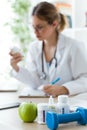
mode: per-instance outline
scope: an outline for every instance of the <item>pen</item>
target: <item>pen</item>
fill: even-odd
[[[60,77],[56,78],[53,82],[52,80],[51,85],[53,85],[59,81],[60,79]]]
[[[53,82],[52,80],[51,85],[54,85],[56,83],[60,80],[60,77],[56,78]],[[43,90],[43,87],[45,86],[41,85],[38,89],[39,90]]]

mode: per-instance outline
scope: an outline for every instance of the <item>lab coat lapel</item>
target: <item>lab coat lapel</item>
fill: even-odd
[[[57,52],[56,53],[57,63],[58,67],[62,59],[63,51],[64,53],[65,43],[64,36],[61,34],[59,34],[59,40],[57,42]]]
[[[57,69],[61,61],[62,57],[62,51],[65,47],[64,39],[63,38],[62,34],[59,34],[59,40],[57,42],[57,49],[55,57],[56,57],[57,61],[54,59],[53,60],[51,66],[49,68],[49,72],[51,82],[55,77],[59,76],[57,74]],[[56,61],[57,63],[57,67],[55,67]]]
[[[49,73],[48,71],[49,75],[50,79],[49,78],[50,82],[53,81],[54,78],[56,73],[55,60],[56,59],[53,59],[51,64],[49,68]]]
[[[44,70],[47,76],[47,80],[48,78],[50,84],[51,80],[52,82],[54,78],[56,73],[55,65],[55,61],[54,59],[50,67],[49,68],[48,70],[47,64],[44,56],[43,60],[44,58]]]
[[[48,70],[46,61],[44,53],[43,54],[43,58],[44,70],[46,74],[47,76],[48,74]]]

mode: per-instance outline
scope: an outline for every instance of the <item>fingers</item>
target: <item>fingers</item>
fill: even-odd
[[[11,51],[10,50],[9,55],[12,56],[12,59],[10,60],[21,61],[23,57],[21,54],[22,53],[17,52],[19,53],[14,53]]]
[[[48,86],[44,86],[43,91],[44,89],[44,92],[51,95],[53,93],[53,89],[52,85],[46,85]]]
[[[49,86],[44,86],[44,89],[43,89],[45,93],[46,93],[53,96],[54,97],[58,96],[60,94],[60,90],[58,89],[61,88],[56,85],[47,85]]]
[[[45,85],[43,88],[44,91],[48,91],[52,86],[53,85]]]
[[[20,56],[12,58],[11,59],[11,65],[13,63],[17,63],[21,61],[22,60],[22,56],[18,57]]]
[[[10,64],[14,70],[18,72],[19,70],[19,68],[17,64],[21,61],[22,61],[23,57],[21,53],[19,52],[14,53],[13,51],[10,51],[9,54],[11,57]]]
[[[21,56],[23,55],[19,52],[14,53],[11,51],[10,50],[9,55],[14,57],[17,56]]]
[[[11,57],[11,61],[16,62],[16,63],[22,60],[23,56],[19,53],[12,54],[11,52],[12,59]]]

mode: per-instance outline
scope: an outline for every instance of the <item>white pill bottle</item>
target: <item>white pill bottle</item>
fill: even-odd
[[[40,124],[45,124],[46,122],[46,114],[48,110],[48,103],[39,103],[37,106],[38,109],[37,114],[37,122]]]
[[[68,103],[68,96],[66,95],[59,95],[58,98],[57,109],[57,113],[60,114],[66,114],[70,113],[70,107]]]

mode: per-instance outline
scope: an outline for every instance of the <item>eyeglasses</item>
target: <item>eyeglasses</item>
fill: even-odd
[[[42,32],[48,24],[44,24],[46,25],[37,25],[35,28],[33,25],[33,29],[38,32]]]

